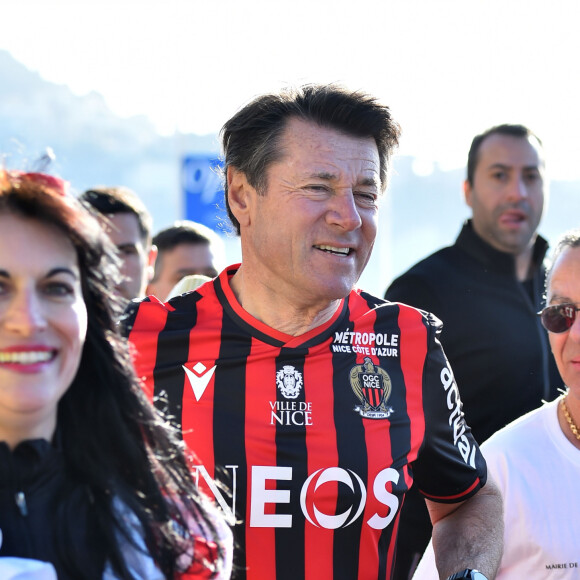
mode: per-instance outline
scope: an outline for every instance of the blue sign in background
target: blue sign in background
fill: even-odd
[[[222,161],[214,154],[202,154],[187,155],[182,159],[181,178],[181,183],[184,199],[184,214],[185,219],[191,220],[205,225],[216,231],[223,233],[223,228],[219,226],[227,220],[224,201],[224,192],[221,175]]]

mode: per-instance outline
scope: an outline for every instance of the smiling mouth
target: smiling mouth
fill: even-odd
[[[0,352],[0,364],[19,364],[26,365],[51,361],[55,356],[55,351],[24,351],[22,352]]]
[[[347,256],[353,251],[349,248],[345,248],[323,245],[314,245],[315,248],[330,254],[342,256]]]

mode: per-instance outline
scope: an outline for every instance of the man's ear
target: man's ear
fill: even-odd
[[[228,198],[230,209],[235,218],[237,219],[241,226],[249,226],[251,219],[251,210],[253,198],[257,195],[256,191],[248,182],[245,174],[234,167],[229,166],[227,170]]]
[[[473,207],[472,204],[472,187],[468,180],[464,180],[463,186],[464,198],[466,203],[469,207]]]
[[[150,249],[148,254],[147,267],[146,266],[147,272],[147,284],[153,279],[156,259],[157,258],[158,250],[157,246],[152,245]]]

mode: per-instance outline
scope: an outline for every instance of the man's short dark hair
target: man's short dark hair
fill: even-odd
[[[538,136],[533,133],[530,129],[520,124],[502,124],[493,127],[478,135],[473,140],[468,154],[467,169],[467,180],[470,185],[473,185],[474,175],[479,158],[479,151],[484,140],[495,134],[508,136],[525,139],[534,138],[541,147],[542,143]]]
[[[250,184],[261,194],[267,189],[266,174],[268,167],[283,156],[278,143],[289,120],[293,118],[315,123],[323,127],[334,129],[355,137],[373,137],[377,145],[380,162],[380,175],[382,190],[386,187],[388,162],[400,136],[400,127],[392,118],[388,107],[379,103],[374,97],[359,91],[350,91],[337,85],[315,85],[311,84],[258,97],[244,107],[225,123],[221,132],[224,161],[225,189],[225,201],[228,215],[237,233],[240,234],[240,225],[231,212],[228,197],[227,170],[231,166],[242,172]]]
[[[127,213],[134,214],[137,219],[141,237],[145,242],[149,244],[151,240],[153,222],[152,218],[145,205],[135,192],[126,187],[120,186],[115,187],[99,186],[87,190],[79,196],[79,200],[85,204],[87,204],[103,215],[108,215],[122,213]]]
[[[153,243],[158,249],[159,253],[170,250],[179,245],[184,243],[193,244],[200,244],[211,245],[214,241],[217,234],[207,227],[201,224],[187,220],[173,222],[174,224],[158,232],[153,238]]]
[[[223,242],[218,234],[205,225],[188,220],[175,221],[171,226],[160,231],[154,236],[152,241],[154,246],[156,246],[158,251],[154,269],[155,274],[152,281],[158,280],[164,253],[173,249],[177,246],[182,244],[203,245],[211,246],[215,258],[220,268],[224,253]]]

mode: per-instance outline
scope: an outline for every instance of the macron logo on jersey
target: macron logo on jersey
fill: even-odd
[[[216,369],[215,365],[210,369],[208,371],[207,367],[200,362],[197,362],[190,370],[184,365],[182,365],[191,386],[196,400],[199,401],[207,387]]]

